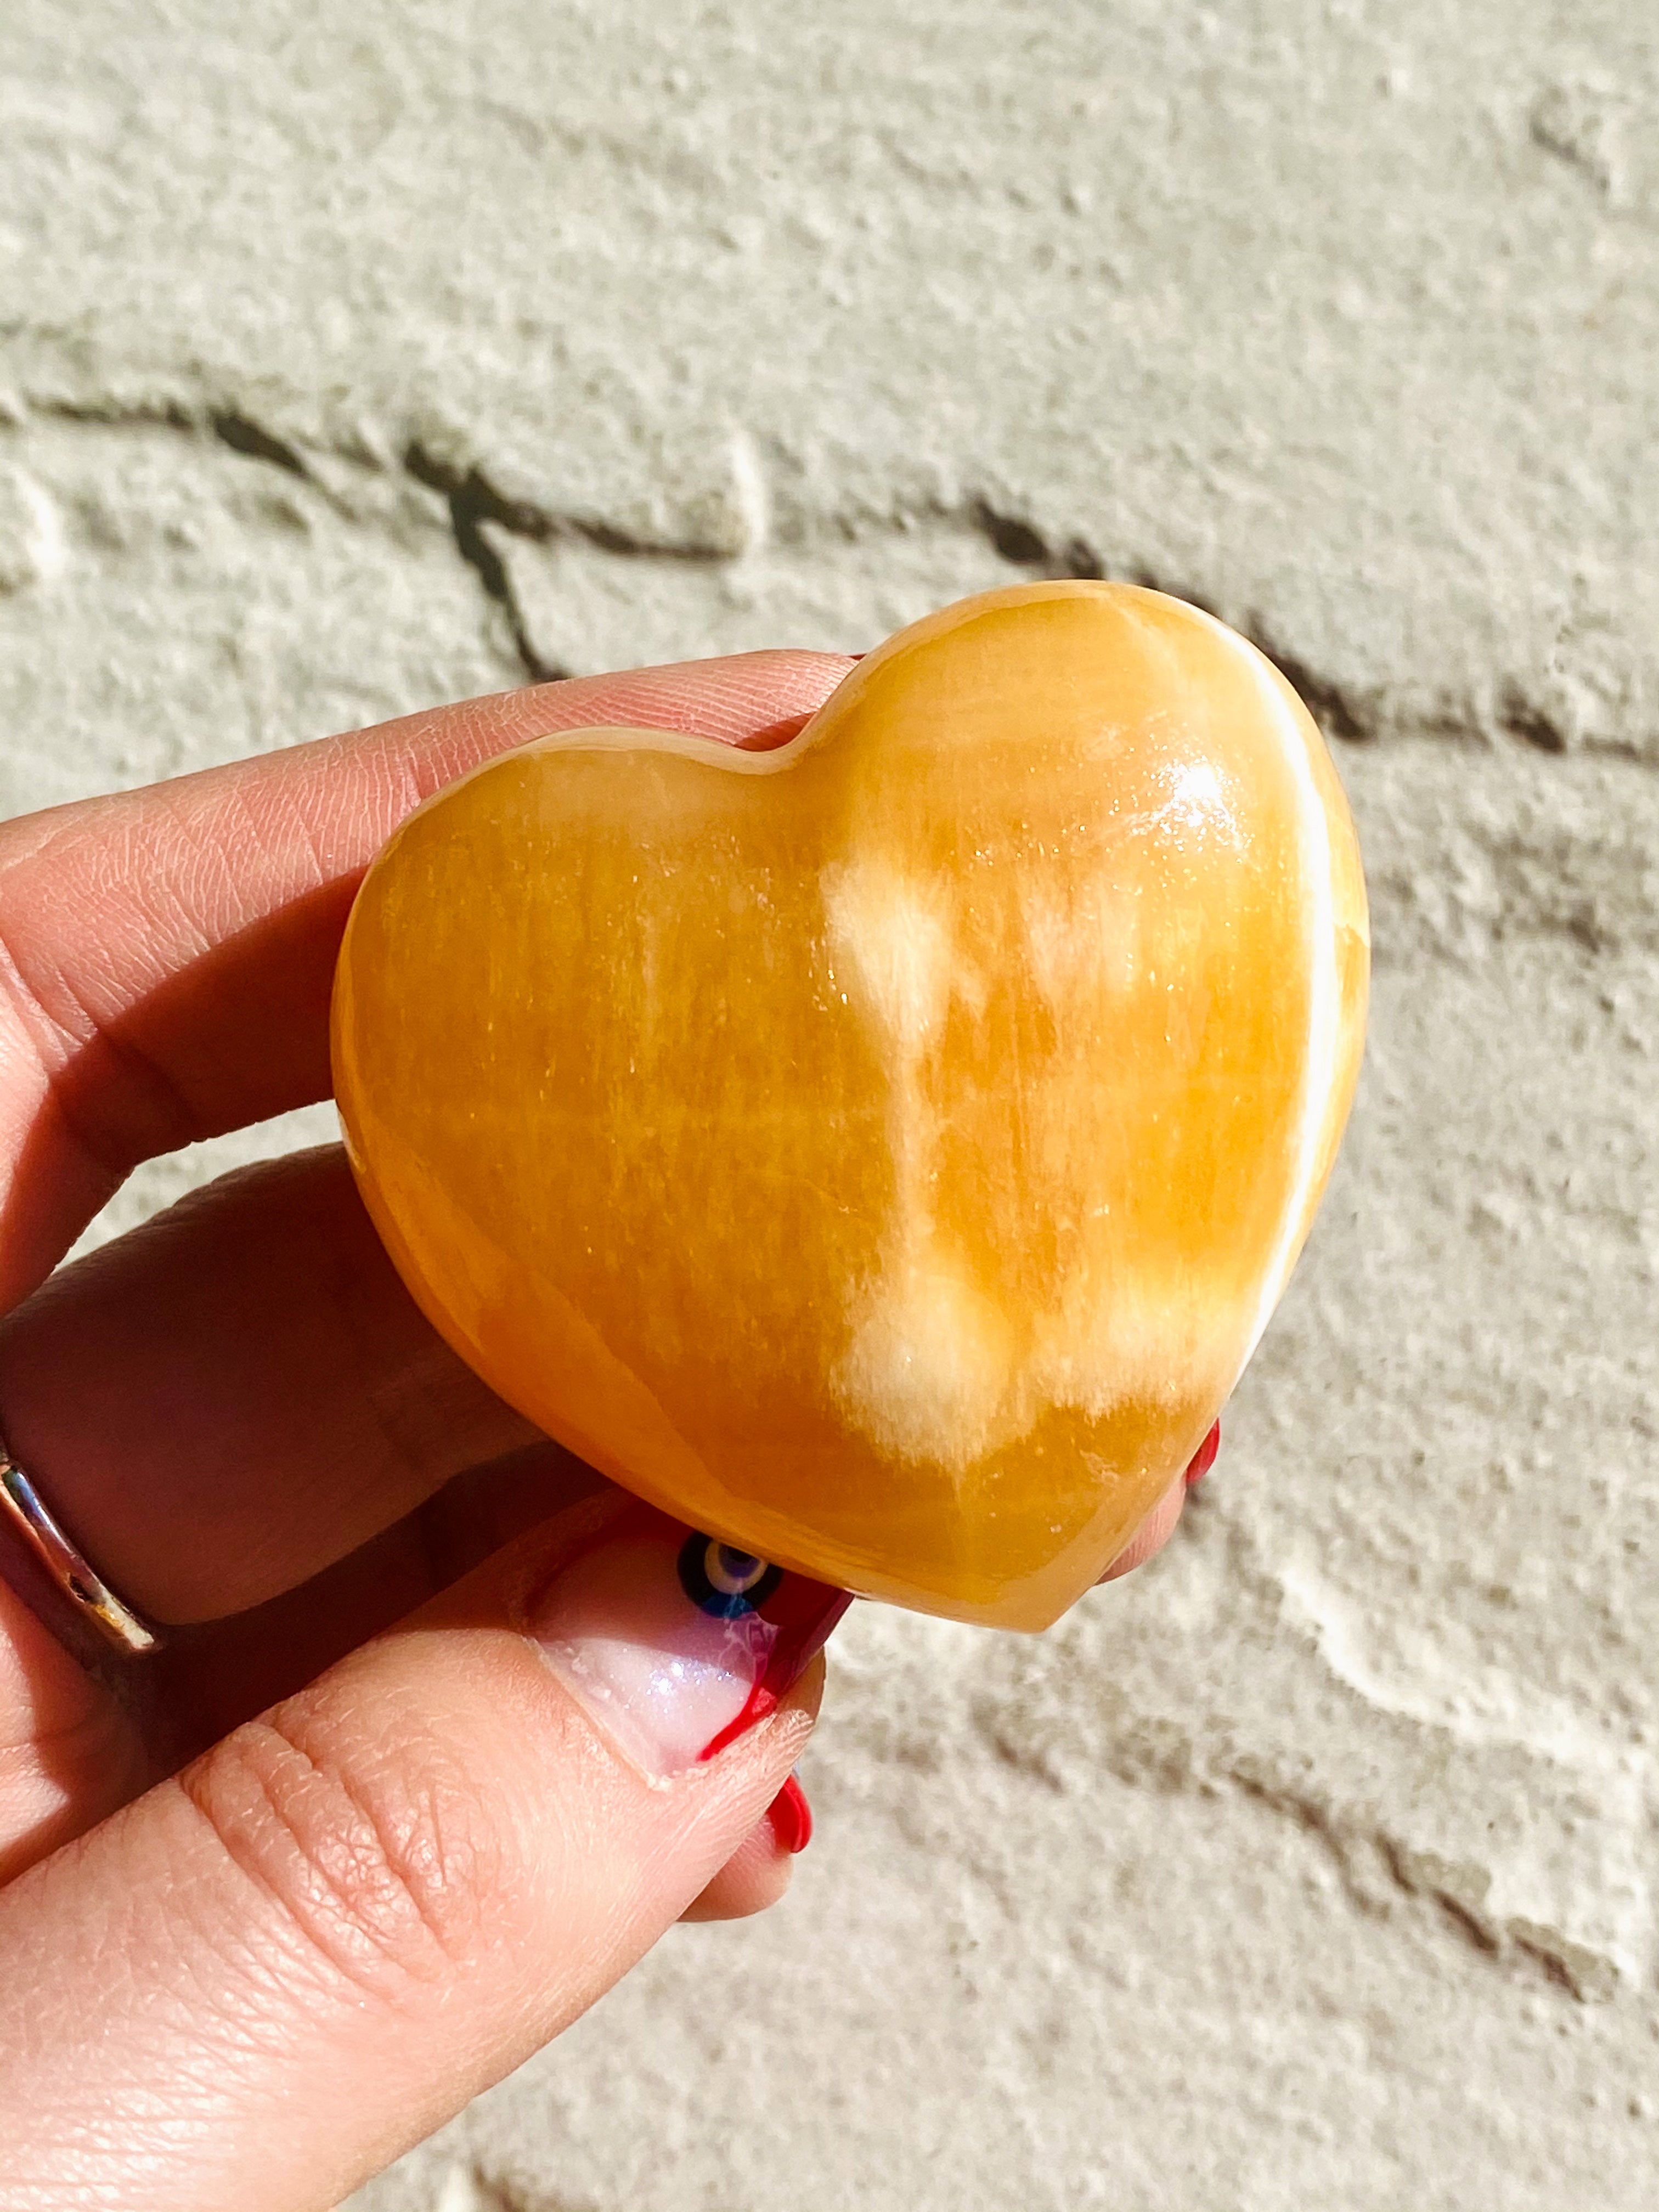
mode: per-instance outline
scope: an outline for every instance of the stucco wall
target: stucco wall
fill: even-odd
[[[837,1639],[830,1702],[806,1766],[821,1830],[783,1909],[745,1928],[677,1932],[596,2014],[358,2199],[365,2212],[1052,2208],[1644,2212],[1659,2197],[1659,2002],[1653,1925],[1659,1565],[1659,35],[1638,0],[904,0],[647,2],[360,0],[350,9],[194,0],[12,0],[0,13],[0,808],[21,810],[545,674],[780,641],[855,647],[961,591],[1044,570],[1129,574],[1202,599],[1279,656],[1333,734],[1366,846],[1377,945],[1374,1036],[1350,1142],[1311,1249],[1229,1418],[1226,1454],[1166,1558],[1033,1644],[862,1608]],[[319,1113],[149,1170],[111,1208],[106,1231],[231,1160],[328,1126]]]

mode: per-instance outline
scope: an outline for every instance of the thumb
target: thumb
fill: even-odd
[[[0,1898],[0,1976],[9,1996],[0,2034],[0,2141],[5,2141],[9,2205],[119,2203],[126,2212],[288,2212],[332,2204],[577,2017],[676,1920],[753,1828],[798,1758],[817,1710],[818,1648],[848,1601],[842,1594],[744,1559],[613,1493],[540,1531],[11,1886]]]

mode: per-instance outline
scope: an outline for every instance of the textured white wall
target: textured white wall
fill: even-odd
[[[1645,2212],[1659,2196],[1659,2013],[1653,1893],[1659,1711],[1659,39],[1647,0],[1244,0],[650,2],[361,0],[349,9],[216,0],[12,0],[0,14],[0,807],[26,808],[556,671],[786,641],[858,647],[945,598],[1026,573],[1103,568],[1198,596],[1278,653],[1334,732],[1367,848],[1377,938],[1375,1036],[1349,1147],[1307,1261],[1233,1408],[1225,1457],[1165,1559],[1033,1644],[860,1608],[807,1767],[822,1829],[783,1910],[744,1929],[681,1931],[563,2042],[362,2195],[364,2212],[1062,2208]],[[316,1115],[149,1170],[111,1209],[112,1227]]]

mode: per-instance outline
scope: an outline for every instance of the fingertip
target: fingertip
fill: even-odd
[[[1218,1454],[1221,1439],[1221,1425],[1218,1418],[1212,1425],[1185,1471],[1183,1480],[1187,1489],[1194,1489],[1204,1480],[1214,1464]]]
[[[805,1849],[811,1839],[814,1826],[811,1808],[796,1775],[792,1771],[769,1808],[767,1816],[780,1847],[791,1856],[797,1856]]]
[[[688,1923],[717,1922],[753,1917],[781,1902],[791,1885],[794,1859],[805,1843],[794,1844],[787,1839],[795,1831],[792,1818],[780,1825],[771,1808],[681,1917]]]
[[[815,1826],[809,1801],[792,1768],[762,1817],[734,1853],[681,1917],[685,1922],[711,1922],[753,1917],[780,1902],[789,1888],[794,1861],[811,1842]],[[774,1729],[789,1726],[792,1715],[799,1750],[817,1719],[827,1673],[822,1651],[812,1659],[771,1724]]]
[[[762,749],[784,742],[809,720],[855,665],[852,655],[782,647],[635,671],[542,687],[514,701],[515,722],[539,721],[546,732],[598,723],[684,730],[747,749]]]
[[[1180,1522],[1186,1500],[1187,1485],[1183,1475],[1170,1486],[1126,1547],[1098,1579],[1102,1584],[1121,1577],[1150,1561],[1167,1543]]]

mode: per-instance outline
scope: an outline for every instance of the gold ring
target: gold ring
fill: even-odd
[[[0,1439],[0,1499],[12,1522],[54,1583],[82,1617],[89,1619],[109,1642],[129,1655],[155,1650],[161,1640],[159,1633],[112,1590],[45,1505],[29,1477],[11,1456],[9,1448]]]

